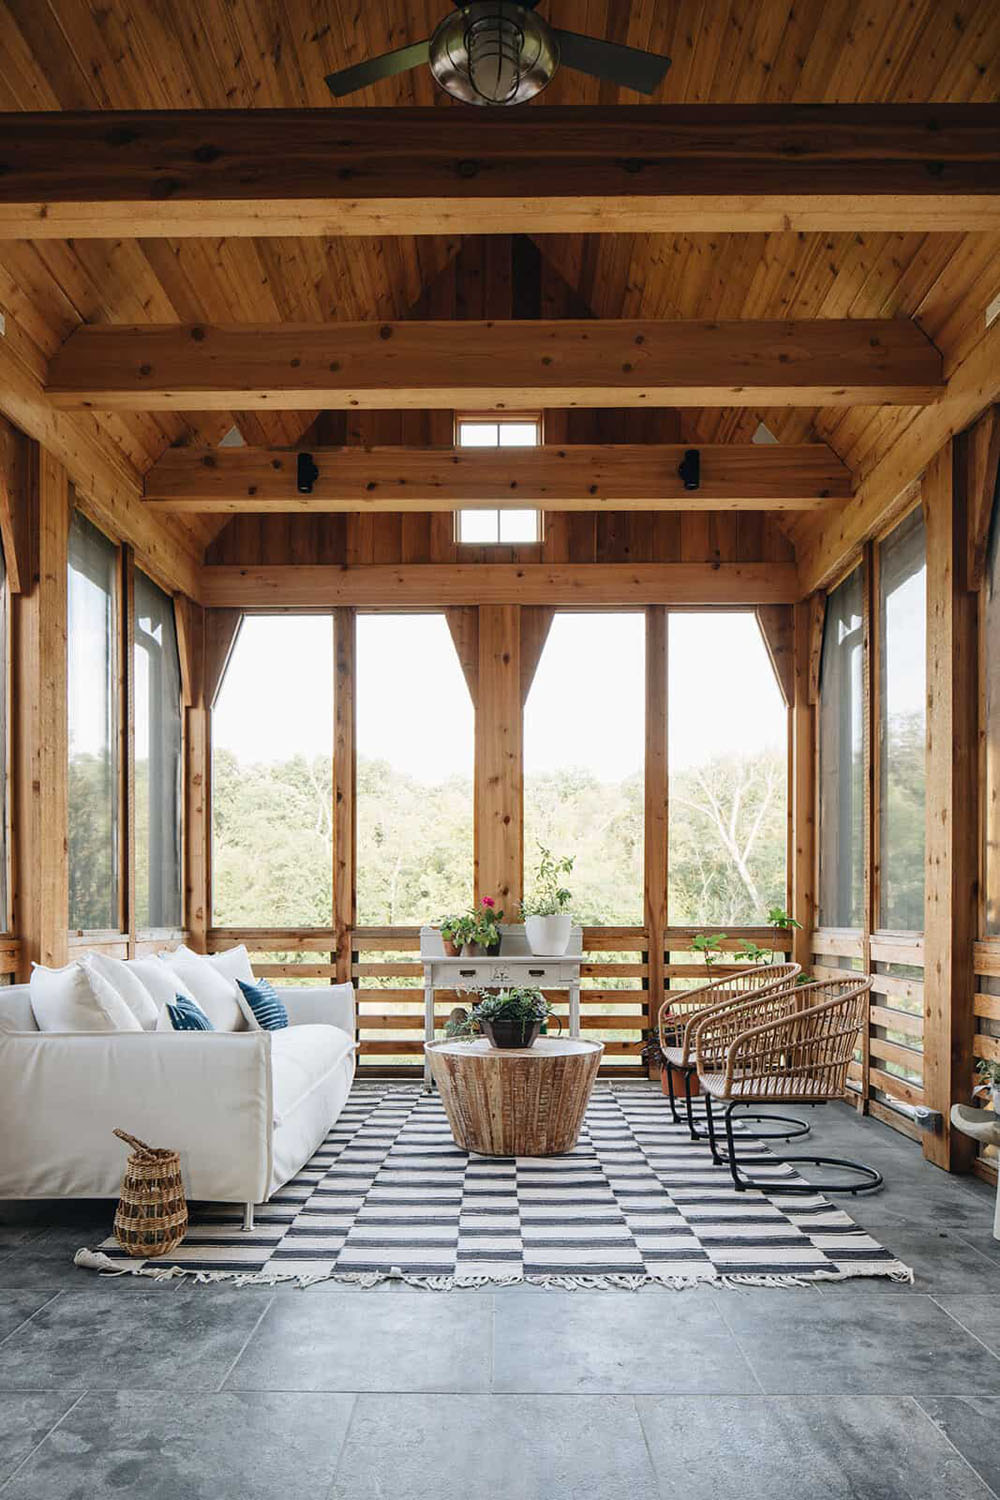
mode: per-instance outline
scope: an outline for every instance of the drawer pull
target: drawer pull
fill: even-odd
[[[528,972],[530,977],[543,977],[546,971],[542,967],[537,969],[529,969]]]
[[[477,971],[475,969],[459,970],[460,977],[475,977]]]

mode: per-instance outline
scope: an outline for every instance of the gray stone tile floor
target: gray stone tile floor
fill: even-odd
[[[883,1193],[842,1204],[917,1273],[913,1287],[869,1279],[800,1289],[569,1292],[523,1287],[432,1293],[390,1283],[371,1291],[330,1282],[308,1290],[155,1284],[139,1278],[101,1280],[72,1266],[73,1251],[108,1232],[111,1204],[0,1205],[0,1500],[278,1500],[295,1493],[322,1500],[462,1500],[481,1492],[499,1500],[785,1500],[998,1499],[1000,1482],[1000,1243],[992,1238],[993,1191],[975,1179],[950,1177],[925,1163],[916,1144],[842,1107],[812,1114],[814,1150],[870,1160],[887,1176]]]

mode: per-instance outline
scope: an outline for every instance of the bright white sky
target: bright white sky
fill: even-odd
[[[644,733],[644,655],[642,614],[557,614],[525,710],[525,768],[529,774],[569,765],[585,765],[602,779],[617,781],[641,768]],[[455,773],[471,776],[474,729],[472,705],[443,615],[365,615],[358,617],[358,753],[385,760],[429,783]],[[244,622],[215,710],[212,741],[251,762],[328,753],[332,742],[332,624],[328,616],[248,617]],[[670,615],[670,757],[678,769],[736,745],[749,751],[785,745],[784,707],[753,615],[706,613]]]

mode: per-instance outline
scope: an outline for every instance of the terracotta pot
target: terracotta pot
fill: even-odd
[[[458,945],[452,939],[442,938],[444,954],[448,957],[458,957],[460,953]]]
[[[664,1095],[669,1095],[668,1072],[672,1072],[675,1098],[682,1100],[685,1096],[684,1071],[677,1068],[669,1069],[663,1065],[661,1069],[661,1085]],[[697,1073],[692,1073],[690,1079],[690,1093],[692,1097],[697,1097],[701,1091]]]

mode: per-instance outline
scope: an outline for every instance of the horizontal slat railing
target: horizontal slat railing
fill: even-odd
[[[857,1053],[848,1071],[848,1084],[859,1107],[915,1140],[920,1138],[919,1128],[902,1106],[922,1105],[925,1100],[923,1085],[923,937],[919,934],[878,932],[867,938],[860,931],[828,928],[815,931],[811,936],[812,974],[815,979],[835,979],[868,968],[873,978],[867,1022]]]
[[[975,943],[973,951],[973,963],[976,979],[976,990],[973,997],[973,1014],[976,1022],[973,1040],[974,1059],[1000,1062],[1000,994],[989,993],[984,986],[991,985],[1000,990],[1000,938],[992,938]],[[977,1174],[995,1184],[1000,1164],[1000,1153],[997,1148],[980,1146],[974,1168]]]

